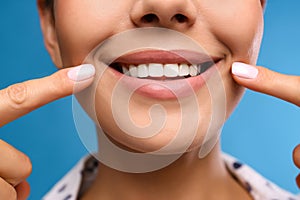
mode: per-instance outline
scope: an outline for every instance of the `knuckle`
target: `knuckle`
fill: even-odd
[[[8,196],[8,200],[17,200],[17,193],[15,189],[13,188],[15,187],[9,187]]]
[[[261,79],[264,80],[269,80],[269,84],[268,84],[264,81],[262,81],[263,84],[265,88],[273,87],[277,80],[275,74],[276,73],[274,73],[270,70],[266,68],[261,68],[261,71],[264,73],[260,73]]]
[[[0,179],[0,195],[1,199],[10,200],[17,200],[17,192],[15,188],[9,183],[4,180],[5,179]]]
[[[9,188],[11,188],[9,192],[9,200],[17,200],[17,194],[16,190],[12,187]]]
[[[30,158],[24,154],[23,153],[24,157],[23,155],[23,159],[22,172],[23,170],[22,174],[23,178],[25,178],[29,177],[32,171],[32,164]]]
[[[25,154],[4,141],[0,139],[0,156],[2,160],[6,161],[5,164],[1,164],[3,165],[1,166],[9,171],[14,170],[10,177],[6,178],[10,178],[10,182],[14,183],[15,180],[24,179],[28,177],[31,174],[32,170],[32,164],[30,158]],[[12,168],[8,167],[11,165],[15,166]]]
[[[32,171],[32,164],[29,157],[28,156],[21,152],[15,153],[17,153],[15,163],[19,163],[20,167],[18,167],[18,172],[16,172],[14,179],[17,180],[23,180],[29,177]]]
[[[12,85],[8,87],[6,91],[6,96],[7,94],[9,104],[14,108],[17,109],[22,108],[28,98],[28,92],[27,87],[25,83],[18,83],[13,85]]]
[[[64,75],[63,74],[58,72],[58,73],[53,74],[52,77],[51,86],[52,92],[59,96],[60,96],[64,95],[66,90],[68,90],[69,85]]]

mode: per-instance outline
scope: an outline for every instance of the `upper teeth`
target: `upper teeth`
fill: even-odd
[[[155,63],[151,63],[149,64],[129,65],[129,67],[123,66],[122,67],[123,73],[129,76],[141,78],[152,77],[164,77],[162,76],[169,77],[182,77],[190,75],[191,76],[196,76],[200,74],[201,70],[201,65],[191,64],[165,64]]]

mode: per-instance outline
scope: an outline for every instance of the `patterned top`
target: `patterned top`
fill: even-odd
[[[300,200],[300,196],[294,195],[280,188],[273,183],[267,180],[248,166],[243,164],[227,154],[223,154],[223,157],[228,169],[231,173],[242,185],[249,193],[253,198],[255,200]],[[57,183],[43,198],[43,200],[75,200],[81,197],[81,196],[92,183],[96,176],[97,172],[98,161],[94,157],[90,156],[84,158],[78,162],[79,163]]]

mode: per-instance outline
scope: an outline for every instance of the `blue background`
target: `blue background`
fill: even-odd
[[[225,126],[222,137],[223,149],[249,164],[265,176],[284,188],[294,193],[298,192],[294,179],[299,171],[292,163],[292,150],[300,141],[300,111],[298,107],[266,95],[256,93],[248,90],[240,105]],[[59,178],[65,174],[81,157],[87,153],[76,132],[72,116],[71,102],[72,98],[68,97],[57,101],[39,109],[26,116],[15,121],[0,129],[0,138],[7,141],[31,157],[33,165],[32,175],[28,179],[32,186],[31,200],[40,199]],[[43,46],[43,41],[40,30],[35,0],[25,1],[2,1],[0,9],[0,57],[1,61],[0,88],[3,88],[11,84],[29,79],[41,77],[51,74],[56,70]],[[300,75],[300,65],[298,60],[300,51],[300,31],[299,24],[300,14],[299,10],[300,2],[295,0],[280,1],[276,0],[270,0],[265,15],[265,33],[259,63],[279,72]]]

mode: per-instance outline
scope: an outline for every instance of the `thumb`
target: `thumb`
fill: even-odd
[[[275,72],[263,67],[250,65],[244,63],[236,62],[232,66],[232,75],[235,81],[239,84],[243,86],[252,90],[270,95],[276,97],[294,104],[300,107],[300,77],[296,76],[286,75]]]

